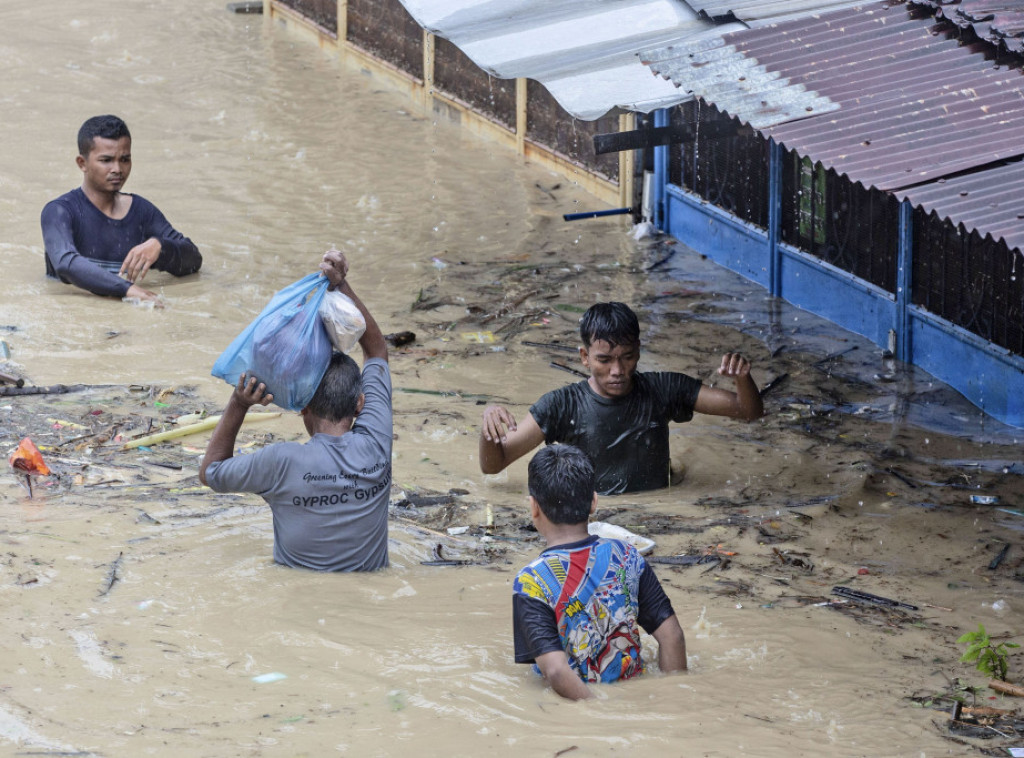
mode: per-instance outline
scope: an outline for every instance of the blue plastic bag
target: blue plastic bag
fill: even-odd
[[[274,397],[273,402],[281,407],[295,411],[302,410],[311,400],[330,362],[333,348],[318,311],[329,284],[328,279],[315,272],[277,292],[260,314],[236,337],[215,362],[211,374],[235,386],[242,372],[256,377]]]

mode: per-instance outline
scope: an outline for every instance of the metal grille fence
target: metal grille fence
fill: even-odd
[[[868,190],[791,151],[785,151],[783,159],[782,188],[781,240],[891,293],[896,293],[899,235],[899,202],[894,196],[874,189]]]
[[[479,67],[456,46],[447,40],[437,37],[435,41],[434,60],[434,83],[437,88],[493,120],[514,130],[516,119],[516,81],[492,77]]]
[[[1024,355],[1024,258],[1019,251],[1011,250],[1003,243],[981,238],[977,233],[966,234],[948,221],[939,220],[936,216],[915,208],[913,229],[914,257],[912,277],[913,303],[985,339],[1018,355]]]
[[[347,22],[346,39],[374,56],[423,81],[423,30],[398,0],[347,0]]]
[[[670,146],[669,157],[670,182],[685,188],[742,219],[765,229],[768,225],[768,177],[769,159],[767,142],[752,132],[732,137],[702,135],[701,125],[730,123],[730,119],[711,107],[697,100],[673,108],[670,115],[670,126],[689,126],[696,129],[696,140]]]
[[[593,139],[595,134],[618,132],[618,115],[608,115],[591,122],[576,120],[563,109],[543,85],[533,80],[527,80],[527,138],[536,143],[543,145],[592,171],[597,172],[614,181],[619,181],[619,159],[616,153],[597,155],[594,148]]]

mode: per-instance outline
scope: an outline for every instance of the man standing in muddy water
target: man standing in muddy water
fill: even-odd
[[[151,268],[182,276],[199,271],[203,258],[194,243],[172,227],[160,211],[151,203],[140,196],[121,192],[131,172],[131,136],[125,123],[115,115],[92,116],[79,129],[77,164],[83,174],[82,186],[48,203],[42,211],[41,220],[45,251],[47,275],[99,295],[154,301],[159,297],[139,284]]]
[[[243,373],[212,436],[200,468],[200,480],[218,492],[252,492],[260,495],[271,507],[274,529],[274,560],[282,565],[325,571],[370,571],[388,566],[388,507],[390,495],[392,439],[392,397],[387,345],[379,327],[346,280],[347,265],[341,252],[327,252],[320,266],[330,283],[353,301],[365,319],[366,329],[359,341],[365,359],[361,376],[355,361],[343,353],[335,353],[310,403],[300,412],[310,439],[307,443],[281,442],[248,455],[233,457],[234,443],[248,409],[255,404],[267,405],[273,398],[258,378]]]
[[[480,467],[484,474],[496,474],[543,442],[572,444],[583,450],[592,460],[597,473],[597,494],[608,495],[667,487],[671,480],[668,422],[688,422],[695,412],[751,421],[763,416],[763,406],[757,386],[750,375],[750,362],[738,353],[725,353],[717,373],[734,379],[736,392],[704,385],[697,379],[677,372],[637,372],[640,355],[639,323],[636,314],[623,302],[597,303],[587,310],[580,321],[581,361],[591,373],[589,379],[543,394],[520,425],[504,406],[491,405],[484,409],[479,447]]]

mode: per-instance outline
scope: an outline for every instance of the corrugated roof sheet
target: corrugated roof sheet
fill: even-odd
[[[849,0],[744,0],[728,3],[667,0],[399,0],[421,26],[456,45],[478,66],[497,78],[529,78],[541,82],[568,113],[584,121],[597,119],[615,108],[646,113],[693,99],[690,94],[655,76],[638,60],[636,52],[676,41],[698,41],[775,19],[854,4]],[[735,8],[736,22],[715,24],[710,18],[728,16],[727,4]]]
[[[932,18],[915,18],[906,7],[872,3],[858,10],[847,10],[725,35],[722,40],[693,48],[680,43],[644,54],[652,69],[784,145],[864,185],[905,195],[901,190],[965,172],[976,172],[982,183],[988,167],[1024,155],[1024,77],[1018,70],[994,65],[979,47],[963,46],[941,30]],[[1013,213],[998,221],[950,191],[951,182],[936,186],[925,207],[983,234],[995,229],[1011,246],[1024,248],[1024,228]]]
[[[909,0],[912,4],[926,6],[936,11],[937,15],[946,18],[959,26],[972,28],[981,39],[997,44],[1014,53],[1024,53],[1024,2],[1019,0],[1015,2],[1004,0]]]
[[[696,12],[679,0],[504,0],[400,0],[416,21],[429,31],[454,43],[478,66],[497,78],[528,78],[540,81],[564,108],[577,119],[595,120],[617,107],[645,113],[687,101],[692,97],[666,81],[653,77],[635,56],[638,50],[696,36],[716,28],[713,23],[698,18]],[[742,28],[735,24],[727,30]]]
[[[901,193],[913,203],[967,228],[998,240],[1003,239],[1012,247],[1022,248],[1024,237],[1020,228],[1024,225],[1024,163],[1018,162],[980,172],[938,181],[906,190]]]
[[[826,2],[811,0],[688,0],[688,4],[696,11],[712,18],[724,18],[732,16],[745,22],[771,20],[778,21],[789,18],[806,16],[810,14],[828,12],[846,7],[854,7],[863,3],[863,0],[852,2],[841,0]]]

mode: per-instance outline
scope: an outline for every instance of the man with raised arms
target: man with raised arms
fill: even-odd
[[[762,417],[763,407],[758,389],[750,374],[750,362],[738,353],[725,353],[717,373],[734,380],[736,392],[704,385],[698,379],[676,372],[637,372],[640,355],[640,335],[637,315],[623,302],[597,303],[585,312],[580,322],[581,361],[591,374],[588,379],[547,393],[536,402],[520,424],[504,406],[490,405],[484,410],[479,447],[480,467],[484,474],[496,474],[543,442],[568,444],[581,448],[595,464],[597,494],[606,495],[668,487],[670,480],[669,422],[689,422],[694,412],[750,420]]]

